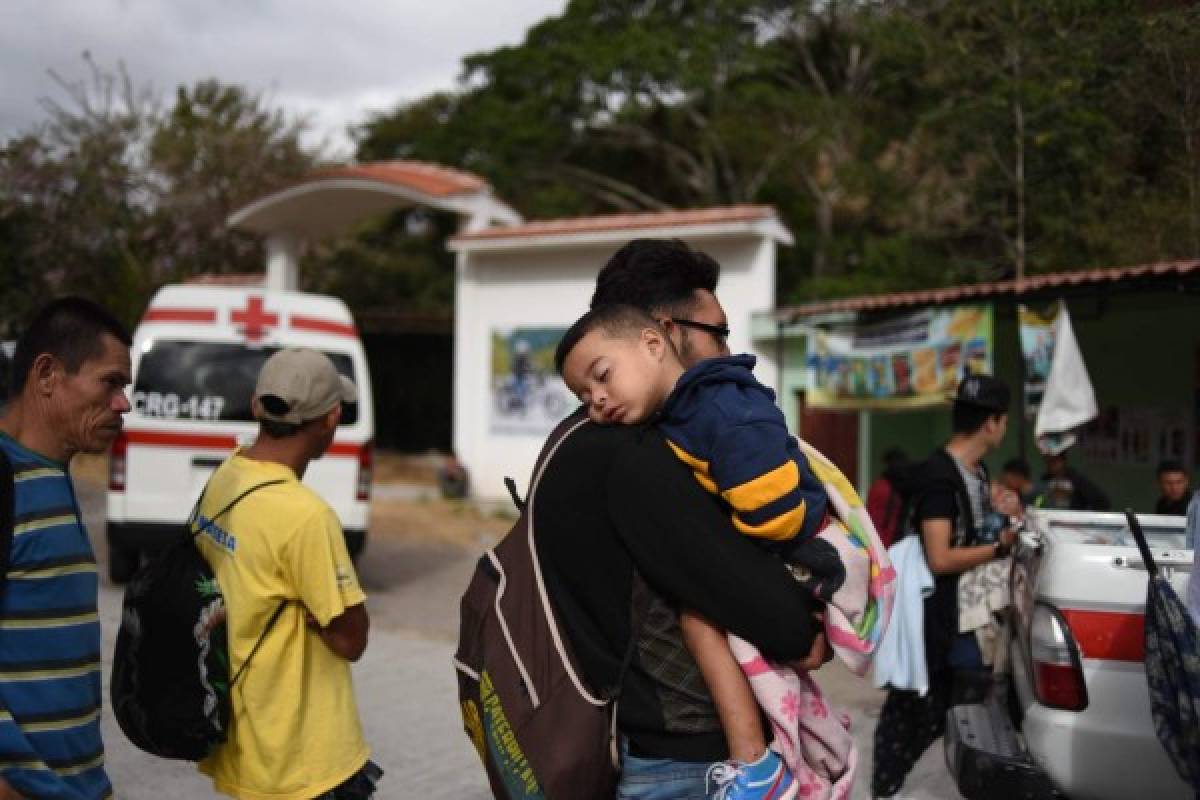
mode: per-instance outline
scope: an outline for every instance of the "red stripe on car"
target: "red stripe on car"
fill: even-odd
[[[232,451],[237,445],[236,437],[231,435],[209,434],[198,434],[168,431],[132,431],[126,430],[125,434],[130,445],[136,445],[162,447],[181,447]],[[326,452],[329,456],[358,458],[362,444],[347,442],[334,442]]]
[[[357,337],[357,332],[354,325],[335,321],[302,315],[292,314],[289,318],[289,326],[293,329],[352,337]]]
[[[145,313],[142,319],[143,322],[205,323],[214,324],[217,318],[216,309],[184,308],[150,308]]]
[[[1144,615],[1139,613],[1087,610],[1059,609],[1067,622],[1084,658],[1133,662],[1145,661],[1144,638]]]

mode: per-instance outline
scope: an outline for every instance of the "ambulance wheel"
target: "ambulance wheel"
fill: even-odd
[[[110,544],[108,556],[109,577],[113,583],[126,583],[131,579],[139,563],[139,555],[137,550],[125,548]]]

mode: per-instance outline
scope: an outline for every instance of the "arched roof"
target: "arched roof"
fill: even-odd
[[[339,233],[366,218],[406,206],[420,205],[461,214],[465,219],[464,230],[475,230],[494,224],[513,225],[521,222],[520,215],[493,195],[490,185],[482,177],[460,170],[416,161],[390,161],[318,169],[297,184],[258,199],[231,214],[226,223],[231,227],[263,235],[286,234],[302,239],[315,240]]]
[[[737,205],[711,208],[611,214],[594,216],[529,221],[523,224],[493,227],[460,233],[449,240],[448,247],[455,251],[473,251],[519,249],[542,246],[566,246],[604,242],[620,242],[636,236],[665,238],[690,236],[699,237],[738,235],[751,233],[768,237],[785,245],[793,244],[793,236],[782,224],[774,207],[766,205]]]

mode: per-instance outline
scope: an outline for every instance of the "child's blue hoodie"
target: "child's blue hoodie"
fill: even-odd
[[[733,508],[733,525],[747,535],[775,542],[801,542],[815,534],[826,513],[828,499],[787,427],[784,416],[774,401],[774,392],[753,377],[754,356],[745,354],[701,361],[683,374],[661,409],[659,425],[678,457],[692,469],[700,483],[709,491],[722,497]],[[790,548],[782,545],[779,549],[785,554]]]

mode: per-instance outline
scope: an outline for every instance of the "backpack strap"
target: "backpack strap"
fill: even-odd
[[[243,499],[247,496],[265,487],[286,483],[285,479],[275,479],[255,485],[245,490],[214,515],[202,526],[197,530],[192,531],[191,535],[193,539],[200,534],[208,530],[217,520],[228,512]],[[207,482],[189,517],[188,528],[192,528],[199,515],[199,510],[203,499],[207,491],[209,485]]]
[[[15,477],[12,465],[4,449],[0,446],[0,588],[6,583],[14,532]]]
[[[285,479],[276,479],[254,485],[244,491],[236,497],[198,529],[192,530],[191,535],[192,540],[215,524],[216,520],[223,516],[248,495],[266,487],[285,483]],[[289,601],[283,600],[275,609],[248,656],[243,662],[230,682],[230,690],[235,685],[286,607]],[[206,484],[189,518],[188,527],[192,529],[199,514],[199,508],[210,484]]]
[[[524,512],[526,507],[526,501],[521,498],[514,480],[511,476],[505,476],[504,483],[509,493],[513,503],[519,513]]]
[[[585,414],[577,412],[566,419],[551,433],[536,461],[530,487],[522,511],[526,516],[528,544],[536,582],[553,642],[565,671],[580,696],[593,705],[606,707],[609,718],[609,740],[610,758],[614,768],[619,766],[617,731],[617,706],[624,682],[637,651],[637,643],[648,614],[636,615],[631,625],[630,636],[614,686],[607,688],[594,695],[584,686],[581,676],[577,674],[567,654],[545,585],[534,538],[534,501],[541,478],[549,462],[565,439],[590,422]]]
[[[597,697],[588,690],[572,665],[552,607],[546,587],[536,546],[534,517],[536,492],[543,474],[550,461],[561,445],[570,435],[589,423],[588,417],[583,414],[575,414],[562,421],[548,438],[536,462],[522,515],[525,523],[525,531],[534,578],[554,647],[567,674],[579,695],[594,706],[604,706],[609,701],[603,696]],[[528,685],[533,689],[533,685],[528,676],[522,674]]]
[[[250,652],[231,680],[230,685],[231,690],[238,680],[256,653],[270,631],[278,620],[288,603],[285,599],[276,608]]]

